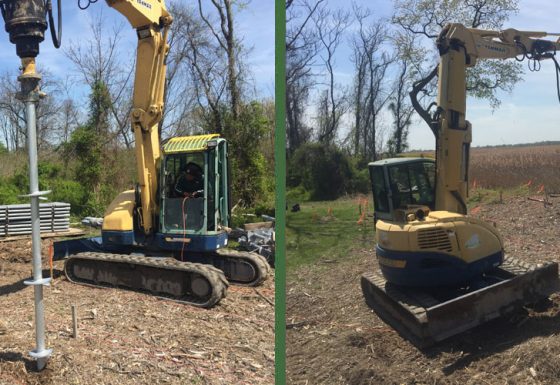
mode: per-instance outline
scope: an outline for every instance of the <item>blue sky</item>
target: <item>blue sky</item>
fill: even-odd
[[[479,146],[522,143],[549,140],[560,140],[560,105],[556,93],[556,81],[553,61],[542,62],[542,71],[534,73],[527,71],[522,82],[518,83],[511,94],[503,92],[498,95],[503,104],[493,113],[487,102],[469,98],[467,102],[467,118],[473,125],[473,146]],[[511,18],[503,27],[521,30],[555,32],[560,32],[558,17],[560,6],[557,0],[520,0],[519,5],[519,14]],[[417,120],[410,129],[409,140],[411,148],[420,149],[429,149],[434,147],[434,138],[426,124]],[[349,60],[351,53],[347,43],[342,44],[337,55],[337,81],[343,84],[350,84],[353,74],[352,64]],[[371,8],[376,16],[390,18],[392,11],[392,0],[355,0],[359,5]],[[328,0],[331,7],[348,7],[349,1],[341,0]],[[391,118],[387,112],[382,118],[385,124],[391,124]]]
[[[554,64],[551,60],[542,62],[542,69],[538,72],[525,71],[525,75],[522,82],[518,83],[511,94],[501,93],[502,106],[493,113],[488,110],[484,102],[469,100],[467,108],[467,117],[473,125],[473,144],[477,145],[496,144],[508,144],[549,140],[560,140],[560,103],[557,96]],[[560,4],[554,0],[544,0],[530,1],[526,0],[520,2],[520,12],[511,18],[505,26],[520,30],[537,31],[543,31],[551,33],[560,33],[560,26],[557,15],[560,11]]]
[[[527,71],[523,82],[519,83],[511,94],[501,93],[502,106],[492,113],[486,102],[469,99],[467,107],[467,117],[473,125],[473,145],[508,144],[546,140],[560,140],[560,104],[557,99],[554,72],[552,62],[544,62],[541,72],[533,73]],[[252,0],[248,6],[238,14],[238,35],[242,37],[244,45],[251,48],[247,59],[255,82],[255,86],[260,96],[272,98],[274,94],[274,0]],[[125,61],[135,54],[135,33],[129,28],[125,19],[101,0],[94,4],[86,11],[79,11],[76,1],[63,1],[63,48],[68,47],[69,41],[78,42],[90,35],[88,26],[93,18],[101,12],[110,25],[123,23],[121,59]],[[557,21],[560,8],[556,0],[521,0],[519,14],[512,18],[505,26],[523,30],[538,30],[550,32],[560,32],[560,25]],[[62,51],[54,48],[48,35],[45,42],[41,44],[41,53],[38,59],[39,64],[63,78],[68,76],[78,80],[77,73]],[[9,43],[7,33],[0,31],[0,70],[10,69],[16,72],[20,61],[15,54],[15,47]],[[425,125],[417,121],[411,129],[409,139],[413,148],[433,148],[433,138]],[[339,51],[337,77],[339,82],[348,84],[353,79],[348,45],[344,43]],[[388,0],[357,0],[360,4],[371,7],[378,15],[387,17],[391,14],[392,2]],[[87,93],[86,88],[74,81],[74,96],[79,98]],[[333,7],[350,5],[348,0],[329,0]],[[390,123],[390,117],[385,117],[386,123]]]
[[[62,78],[69,76],[78,80],[77,73],[72,64],[66,57],[63,50],[69,47],[70,42],[76,43],[91,36],[89,28],[91,21],[101,13],[107,21],[108,35],[112,32],[112,26],[122,24],[120,59],[124,62],[135,56],[136,42],[136,35],[124,17],[106,5],[105,1],[101,0],[93,4],[84,12],[77,7],[78,0],[63,0],[63,31],[62,48],[58,50],[53,47],[49,30],[40,48],[40,54],[37,60],[39,66],[47,69],[52,73]],[[251,49],[247,58],[249,68],[255,83],[255,87],[260,97],[272,98],[274,94],[274,4],[273,0],[254,0],[237,15],[238,28],[237,33],[246,47]],[[16,56],[14,44],[9,43],[8,34],[4,31],[3,24],[0,33],[0,71],[10,70],[17,71],[20,59]],[[88,93],[86,88],[77,83],[72,91],[74,96],[78,98]],[[187,0],[194,6],[197,1]]]

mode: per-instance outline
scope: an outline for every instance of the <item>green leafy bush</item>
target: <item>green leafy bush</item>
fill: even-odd
[[[52,192],[49,197],[51,201],[57,201],[70,203],[71,207],[72,213],[79,215],[85,212],[87,207],[86,192],[83,186],[78,182],[70,180],[56,179],[49,181],[49,183]]]
[[[351,179],[353,175],[350,159],[340,150],[333,146],[328,146],[315,143],[302,145],[294,154],[289,163],[289,177],[287,182],[290,187],[301,186],[310,193],[310,199],[315,200],[333,200],[351,191]]]
[[[356,193],[369,194],[371,187],[369,171],[367,167],[363,168],[353,168],[353,174],[352,178],[350,182],[350,190],[352,193]]]
[[[298,148],[287,164],[287,202],[301,202],[309,200],[334,200],[345,194],[354,194],[358,193],[367,194],[370,190],[369,172],[366,163],[352,158],[335,146],[328,146],[317,143],[309,143]]]
[[[22,199],[17,196],[21,194],[15,185],[8,180],[4,179],[0,179],[0,204],[2,205],[11,204],[22,203]]]
[[[287,189],[286,194],[286,201],[288,205],[292,203],[297,203],[306,201],[310,200],[310,194],[302,185]]]

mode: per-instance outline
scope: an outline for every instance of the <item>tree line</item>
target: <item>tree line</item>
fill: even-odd
[[[288,187],[305,189],[313,199],[333,198],[345,193],[367,191],[367,173],[363,172],[368,162],[396,155],[409,149],[408,135],[411,125],[419,118],[408,95],[416,84],[433,72],[438,60],[435,38],[447,23],[458,22],[472,28],[500,30],[510,16],[518,12],[518,0],[393,0],[391,17],[382,17],[372,8],[351,2],[340,8],[340,3],[330,0],[287,0],[286,69],[286,136],[288,152]],[[521,78],[523,71],[521,64],[515,61],[483,61],[467,72],[467,93],[474,98],[487,99],[492,109],[500,105],[499,91],[510,91]],[[418,96],[421,109],[428,111],[437,94],[437,76],[420,88]],[[342,68],[352,68],[352,82],[346,82],[339,74]],[[347,58],[340,55],[341,46],[352,52]],[[326,192],[324,187],[336,185],[337,193]],[[320,168],[330,169],[330,173],[321,173]],[[323,174],[327,181],[319,181],[319,174]]]
[[[257,94],[247,61],[249,48],[245,47],[239,34],[237,17],[248,3],[234,0],[200,0],[188,3],[178,0],[167,3],[174,20],[169,33],[170,50],[167,60],[167,74],[163,117],[158,128],[161,141],[177,136],[207,133],[217,133],[229,140],[231,177],[234,202],[249,207],[264,203],[273,206],[273,172],[274,102]],[[134,74],[135,46],[125,46],[121,37],[129,32],[126,24],[109,25],[100,13],[90,24],[91,38],[68,42],[62,52],[73,65],[70,77],[41,68],[43,90],[48,94],[39,104],[37,118],[40,158],[55,165],[56,173],[44,178],[44,184],[53,184],[57,178],[81,184],[81,192],[71,191],[78,196],[60,197],[74,200],[81,213],[99,214],[116,193],[131,185],[136,177],[135,165],[129,159],[133,157],[134,135],[130,128]],[[5,71],[0,77],[0,138],[8,155],[25,151],[26,138],[24,106],[15,98],[19,87],[15,71]],[[88,91],[87,100],[77,98],[76,84],[84,85]],[[6,184],[12,176],[4,175]]]

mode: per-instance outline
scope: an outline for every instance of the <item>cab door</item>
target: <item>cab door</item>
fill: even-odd
[[[218,204],[217,211],[217,224],[223,226],[229,226],[231,204],[230,203],[229,176],[227,141],[221,140],[218,145],[217,154],[217,170],[219,170],[219,174],[217,178],[217,200]]]

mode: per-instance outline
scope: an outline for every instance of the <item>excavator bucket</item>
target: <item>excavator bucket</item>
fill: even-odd
[[[560,284],[557,263],[549,263],[542,265],[530,265],[506,256],[502,265],[486,275],[479,281],[467,288],[439,288],[430,290],[398,286],[387,282],[380,274],[370,273],[362,275],[361,283],[366,302],[380,317],[404,337],[420,348],[425,348],[445,339],[508,313],[523,306],[537,302],[560,290]]]

